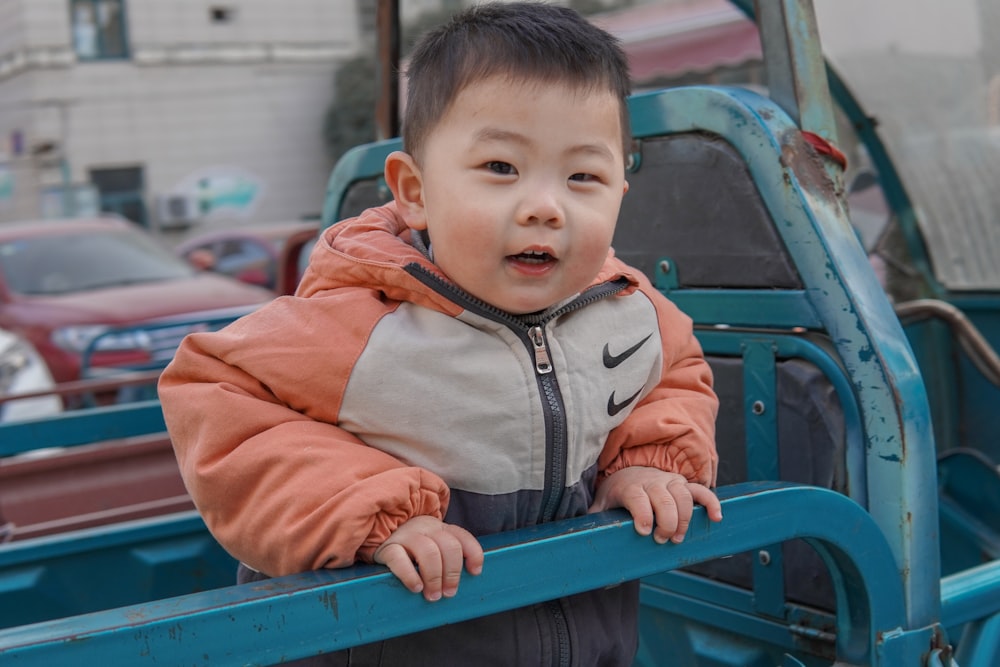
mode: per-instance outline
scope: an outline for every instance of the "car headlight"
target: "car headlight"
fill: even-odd
[[[32,363],[37,363],[37,357],[33,356],[34,352],[22,339],[12,338],[0,350],[0,395],[12,394],[12,389],[18,379]]]
[[[52,390],[55,385],[47,366],[34,347],[21,338],[3,332],[0,338],[0,395],[29,394]],[[60,412],[62,408],[62,399],[56,395],[44,395],[10,401],[0,405],[0,421],[17,420],[45,417]]]
[[[93,351],[147,350],[150,346],[150,337],[148,332],[141,330],[132,330],[112,331],[111,327],[104,325],[75,325],[56,329],[52,334],[52,342],[62,349],[76,353],[83,353],[93,341],[97,340]]]

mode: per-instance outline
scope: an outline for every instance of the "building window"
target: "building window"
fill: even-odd
[[[70,0],[71,19],[75,52],[79,60],[123,59],[128,57],[128,52],[124,0]]]
[[[101,211],[116,213],[143,226],[147,226],[148,218],[144,199],[145,179],[143,165],[115,168],[94,168],[89,170],[90,181],[98,190]]]
[[[356,0],[361,34],[366,37],[374,37],[376,30],[376,7],[377,3],[366,0]]]
[[[225,24],[232,23],[235,19],[236,13],[234,8],[226,6],[213,6],[209,8],[209,17],[212,24]]]

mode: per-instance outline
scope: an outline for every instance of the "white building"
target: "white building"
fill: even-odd
[[[323,118],[332,100],[334,76],[338,63],[356,54],[374,27],[374,0],[3,0],[0,4],[0,222],[112,209],[151,227],[220,222],[294,219],[318,213],[331,164],[325,153],[322,136]]]
[[[318,214],[331,164],[323,146],[323,119],[333,99],[335,71],[345,59],[374,50],[375,0],[0,0],[0,222],[115,211],[153,229],[197,227],[302,218]],[[399,0],[402,21],[409,23],[425,12],[471,4],[475,0]],[[717,4],[723,0],[656,0],[655,5]],[[632,42],[625,27],[612,22],[607,26]]]

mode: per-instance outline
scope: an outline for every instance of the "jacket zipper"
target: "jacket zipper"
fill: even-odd
[[[546,602],[545,604],[550,614],[554,633],[555,633],[556,655],[553,664],[559,667],[570,667],[572,660],[572,654],[569,635],[568,622],[564,613],[559,599]]]
[[[541,397],[546,433],[546,447],[545,480],[538,523],[543,523],[553,520],[556,516],[563,494],[566,478],[566,465],[568,444],[567,421],[560,389],[547,355],[544,331],[543,326],[536,326],[531,329],[540,340],[540,346],[533,341],[536,363],[536,379]]]
[[[545,425],[545,481],[538,523],[542,523],[554,520],[562,500],[566,479],[566,467],[568,443],[567,420],[558,381],[549,354],[546,327],[548,323],[563,315],[618,293],[628,286],[628,280],[623,278],[593,286],[568,303],[537,318],[518,317],[497,308],[472,296],[417,263],[407,265],[406,270],[420,282],[470,311],[507,326],[523,340],[533,359]],[[558,599],[545,603],[550,613],[556,638],[557,660],[555,664],[569,666],[571,657],[567,620]]]
[[[534,325],[528,331],[528,335],[534,347],[534,355],[536,372],[540,375],[550,374],[552,370],[551,361],[548,354],[543,326]]]
[[[554,520],[562,499],[566,476],[567,432],[567,421],[558,381],[551,362],[545,330],[548,323],[568,313],[621,292],[630,284],[624,277],[590,287],[571,301],[538,317],[515,316],[474,297],[418,263],[406,265],[407,272],[429,288],[447,297],[467,310],[508,327],[523,340],[533,360],[545,426],[545,449],[546,453],[545,480],[538,522],[542,523]]]

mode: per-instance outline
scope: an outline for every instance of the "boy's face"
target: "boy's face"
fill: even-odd
[[[620,102],[611,92],[535,82],[518,82],[496,75],[465,87],[428,136],[420,154],[419,167],[407,154],[396,153],[387,160],[386,174],[407,224],[414,229],[428,229],[435,263],[452,281],[477,298],[513,314],[540,311],[586,288],[600,270],[610,246],[622,198],[627,189],[620,121]]]

